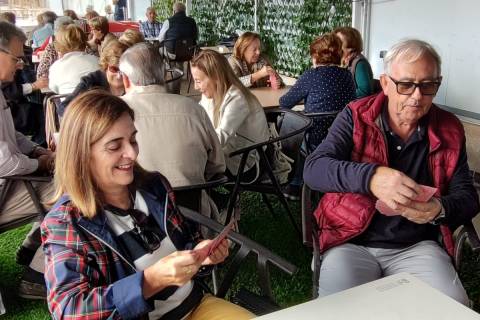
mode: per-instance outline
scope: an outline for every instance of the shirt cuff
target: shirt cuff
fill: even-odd
[[[26,84],[22,84],[22,87],[23,95],[27,95],[33,92],[33,85],[30,83],[24,83]]]

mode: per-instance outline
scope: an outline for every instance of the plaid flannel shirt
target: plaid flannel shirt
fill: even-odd
[[[139,29],[139,31],[143,34],[145,38],[156,38],[159,36],[161,28],[162,28],[162,23],[156,21],[152,22],[146,21],[140,22]]]
[[[47,301],[53,319],[107,319],[121,319],[138,318],[154,309],[153,301],[144,299],[142,291],[143,281],[143,272],[135,270],[133,262],[119,246],[113,233],[108,226],[105,215],[101,212],[91,219],[84,218],[77,208],[72,205],[67,196],[63,196],[47,215],[42,224],[42,238],[46,260],[45,278],[47,287]],[[168,233],[176,248],[180,250],[193,248],[200,239],[197,227],[188,222],[177,212],[169,185],[164,185],[165,178],[158,174],[144,188],[138,187],[147,204],[149,211],[156,219],[160,226],[164,231],[163,218],[167,193],[170,200],[167,206],[167,227]]]

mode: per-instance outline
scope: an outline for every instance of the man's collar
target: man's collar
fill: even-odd
[[[388,108],[388,98],[387,96],[383,104],[381,115],[381,119],[384,129],[385,132],[393,135],[397,135],[391,128],[391,127],[388,120],[389,119]],[[417,131],[421,138],[425,137],[427,125],[427,116],[425,115],[418,121],[417,126]]]

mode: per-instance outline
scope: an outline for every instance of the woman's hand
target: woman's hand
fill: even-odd
[[[228,257],[229,251],[229,244],[227,239],[224,239],[213,252],[202,261],[201,260],[201,265],[214,265],[222,262]],[[195,250],[203,251],[200,249],[204,248],[210,244],[213,240],[204,240],[197,244]]]
[[[263,66],[260,70],[252,74],[251,78],[251,82],[252,84],[261,79],[267,77],[271,74],[275,74],[275,70],[270,66]]]
[[[153,265],[144,270],[143,296],[147,299],[168,286],[181,286],[187,283],[197,272],[201,265],[199,254],[191,250],[184,251],[177,251],[161,259]]]

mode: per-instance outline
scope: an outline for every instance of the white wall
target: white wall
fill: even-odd
[[[151,5],[151,1],[149,0],[131,0],[130,3],[130,12],[131,20],[135,21],[139,21],[140,20],[145,21],[146,19],[146,9]]]
[[[382,59],[378,57],[381,50],[387,50],[393,44],[402,38],[413,37],[424,40],[432,44],[438,51],[442,59],[442,69],[443,81],[435,102],[459,109],[467,111],[464,115],[470,116],[475,112],[480,118],[480,1],[476,0],[371,0],[370,27],[368,46],[369,50],[368,57],[376,77],[383,71]]]

